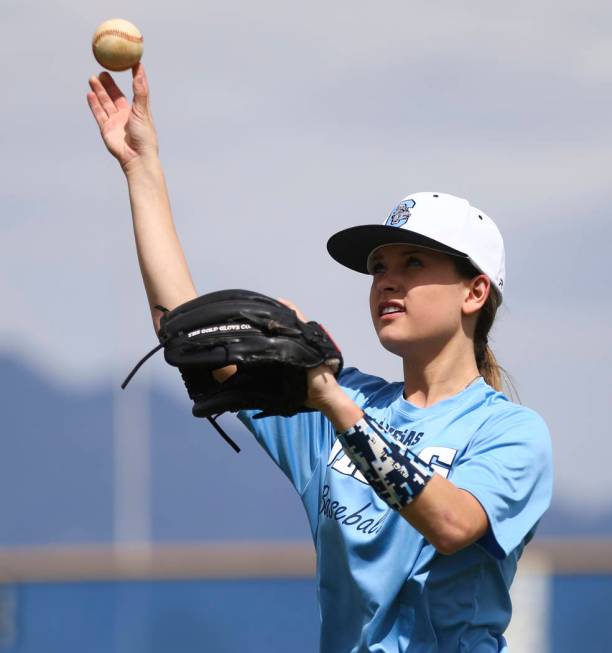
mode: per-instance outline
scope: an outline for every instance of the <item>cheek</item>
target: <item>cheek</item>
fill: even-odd
[[[377,317],[377,311],[378,313],[377,305],[377,301],[375,300],[374,293],[374,289],[373,285],[370,287],[369,300],[370,313],[373,320]]]
[[[432,285],[419,287],[419,296],[412,306],[414,310],[414,315],[425,328],[440,332],[457,328],[461,321],[461,299],[456,289],[449,285]]]

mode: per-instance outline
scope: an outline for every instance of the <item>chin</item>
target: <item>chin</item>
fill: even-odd
[[[413,344],[413,340],[405,337],[400,338],[392,336],[389,334],[381,334],[379,331],[378,335],[379,341],[383,347],[383,348],[392,353],[401,357],[404,357]]]

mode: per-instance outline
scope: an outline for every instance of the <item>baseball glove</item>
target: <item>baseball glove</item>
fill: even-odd
[[[159,345],[140,361],[122,385],[123,389],[141,365],[158,350],[163,348],[165,360],[179,369],[190,397],[194,402],[192,411],[194,416],[214,419],[223,412],[250,409],[260,410],[256,418],[273,415],[290,416],[310,410],[304,404],[307,398],[307,370],[326,363],[337,377],[343,364],[341,352],[321,325],[315,322],[301,322],[293,310],[268,296],[245,290],[225,290],[209,293],[189,301],[170,311],[158,306],[164,313],[160,322]],[[237,365],[237,372],[223,383],[217,382],[212,376],[213,371],[228,365]]]

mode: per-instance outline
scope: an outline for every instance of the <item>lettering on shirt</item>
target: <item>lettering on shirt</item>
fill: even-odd
[[[332,500],[330,486],[326,484],[323,488],[320,503],[319,514],[336,521],[345,526],[353,527],[355,530],[364,534],[371,535],[378,533],[382,528],[383,524],[391,510],[386,511],[382,516],[377,519],[373,518],[369,513],[368,509],[373,505],[369,502],[356,510],[351,509],[347,506],[341,504],[338,500]]]
[[[340,442],[336,440],[332,448],[328,461],[327,466],[344,475],[351,476],[360,482],[365,484],[369,484],[362,473],[358,470],[350,459],[345,453]],[[372,419],[383,434],[391,436],[395,440],[405,446],[409,446],[416,445],[425,434],[414,430],[407,430],[403,431],[396,429],[385,423]],[[445,475],[449,474],[447,470]]]
[[[424,435],[424,432],[418,432],[414,430],[409,430],[407,429],[403,431],[395,428],[390,425],[375,418],[370,417],[371,421],[373,421],[381,431],[383,433],[392,437],[398,442],[406,446],[413,446],[419,443]]]
[[[357,510],[352,510],[330,496],[331,491],[329,484],[324,484],[320,500],[319,514],[336,521],[345,526],[354,527],[357,531],[370,535],[376,534],[382,529],[382,525],[389,512],[385,512],[383,516],[377,519],[368,514],[368,509],[373,505],[370,501]],[[422,461],[432,466],[438,474],[447,478],[457,454],[457,449],[438,446],[429,446],[421,450],[418,455]],[[328,464],[334,471],[349,476],[362,483],[369,484],[362,473],[358,470],[344,451],[339,441],[336,440],[332,448]]]
[[[425,448],[419,452],[418,457],[426,463],[432,466],[436,472],[445,478],[447,478],[451,468],[451,466],[457,454],[457,449],[437,446],[424,447]]]

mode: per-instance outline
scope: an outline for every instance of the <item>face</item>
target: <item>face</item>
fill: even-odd
[[[377,250],[371,259],[369,272],[373,275],[370,296],[370,308],[374,327],[381,342],[386,349],[400,356],[409,355],[415,344],[440,347],[462,329],[462,315],[470,283],[459,276],[449,255],[414,246],[398,244],[385,246]]]

